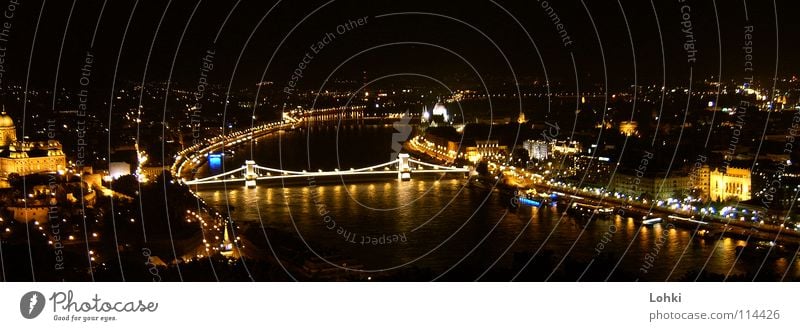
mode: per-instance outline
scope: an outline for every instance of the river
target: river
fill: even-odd
[[[616,216],[610,219],[587,221],[563,215],[563,207],[547,206],[540,208],[510,205],[508,198],[490,190],[469,185],[464,178],[451,175],[446,177],[430,176],[403,182],[392,179],[378,179],[367,182],[340,178],[326,182],[314,180],[283,186],[280,182],[248,189],[238,185],[201,189],[197,194],[213,207],[228,212],[238,224],[246,226],[262,225],[288,233],[295,233],[307,246],[298,248],[321,254],[332,250],[347,258],[348,268],[371,271],[399,271],[410,268],[430,270],[431,278],[464,280],[483,279],[508,280],[532,255],[539,257],[528,268],[539,268],[530,279],[573,280],[604,280],[609,273],[617,280],[694,280],[693,273],[701,269],[713,274],[751,277],[762,267],[759,275],[783,275],[790,261],[788,257],[764,259],[743,255],[736,264],[736,246],[744,244],[743,240],[725,238],[721,240],[692,238],[693,229],[677,228],[667,224],[641,226],[632,219]],[[342,169],[363,167],[388,161],[394,151],[392,141],[395,131],[391,125],[348,123],[341,126],[321,124],[317,127],[268,136],[256,144],[242,147],[224,161],[224,168],[229,169],[241,166],[245,159],[254,159],[260,165],[290,170]],[[789,270],[787,279],[800,277],[800,270],[796,262]],[[201,175],[223,171],[206,167],[201,170]],[[271,254],[265,247],[260,247],[264,255]],[[344,264],[331,259],[331,264]]]

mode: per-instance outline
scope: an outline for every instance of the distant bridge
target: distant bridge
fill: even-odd
[[[396,174],[399,180],[410,180],[412,173],[463,173],[467,175],[470,171],[469,167],[444,166],[423,162],[412,158],[407,154],[399,154],[397,160],[358,169],[325,171],[312,172],[306,171],[294,171],[270,168],[257,165],[254,160],[248,160],[242,167],[219,174],[202,178],[187,180],[185,184],[194,185],[243,182],[246,187],[255,187],[257,181],[319,177],[366,175],[379,175]]]

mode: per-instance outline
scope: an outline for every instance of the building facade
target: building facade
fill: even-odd
[[[523,142],[523,147],[528,153],[529,159],[543,160],[547,159],[550,155],[550,145],[548,142],[540,140],[527,140]]]
[[[55,140],[39,141],[18,141],[16,137],[16,131],[14,122],[12,118],[3,111],[0,115],[0,178],[8,178],[9,175],[16,174],[21,176],[38,173],[48,173],[62,171],[66,170],[66,158],[63,152],[61,143]]]
[[[638,135],[638,123],[635,121],[621,121],[619,127],[619,132],[624,135],[627,136],[631,136]]]
[[[503,156],[508,154],[508,146],[500,145],[498,140],[475,140],[475,146],[470,146],[465,149],[466,153],[467,159],[472,162],[477,162],[485,158],[494,158]]]
[[[645,176],[640,176],[634,173],[629,174],[621,172],[615,174],[610,186],[610,191],[614,192],[618,192],[635,198],[642,197],[649,199],[657,199],[678,198],[686,196],[690,193],[693,186],[693,180],[688,174],[680,173],[671,173],[665,176],[665,173],[656,173]]]
[[[561,155],[575,155],[580,154],[581,150],[580,144],[576,141],[559,141],[553,140],[549,141],[543,140],[524,140],[522,146],[528,153],[530,160],[543,160]]]
[[[608,190],[636,197],[645,196],[658,199],[692,197],[705,200],[720,201],[732,200],[745,201],[751,199],[751,173],[749,169],[738,168],[716,169],[710,172],[709,167],[705,166],[690,172],[676,171],[666,175],[662,172],[658,173],[646,174],[627,173],[626,171],[621,171],[615,174]]]
[[[735,200],[742,201],[750,200],[752,197],[751,193],[752,189],[751,185],[752,181],[751,177],[751,173],[750,169],[729,167],[722,170],[716,169],[710,172],[710,200],[717,201]]]
[[[452,125],[453,121],[453,117],[448,111],[443,102],[439,99],[432,109],[432,112],[429,112],[427,106],[423,107],[423,110],[421,116],[421,124],[424,126],[430,126],[434,127],[439,126],[448,126]]]

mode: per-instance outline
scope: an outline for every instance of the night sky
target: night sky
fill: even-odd
[[[775,77],[793,77],[800,71],[800,52],[796,38],[800,33],[797,0],[720,2],[710,1],[527,1],[472,1],[455,3],[448,1],[285,1],[277,3],[265,1],[20,1],[13,13],[5,46],[3,88],[28,81],[31,88],[76,87],[84,55],[91,49],[96,61],[92,73],[94,88],[110,86],[117,64],[116,81],[141,82],[147,64],[146,82],[163,82],[171,77],[174,85],[192,88],[201,72],[201,59],[209,49],[215,52],[214,68],[209,78],[212,83],[237,88],[253,87],[263,77],[280,87],[286,84],[310,47],[331,32],[337,36],[309,61],[297,86],[315,90],[328,75],[334,79],[363,81],[399,73],[423,74],[457,88],[485,80],[513,86],[515,77],[523,84],[548,80],[574,87],[576,75],[582,87],[607,82],[610,88],[653,84],[688,85],[690,64],[683,44],[690,38],[697,52],[693,68],[694,80],[716,80],[721,69],[722,79],[741,82],[745,76],[745,26],[753,25],[753,75],[765,84]],[[366,23],[338,34],[337,26],[365,16]],[[565,46],[552,16],[556,14],[571,43]],[[681,7],[688,6],[691,35],[682,31],[685,22]],[[91,42],[96,26],[98,31],[92,47]],[[149,65],[147,60],[152,42],[153,47]]]

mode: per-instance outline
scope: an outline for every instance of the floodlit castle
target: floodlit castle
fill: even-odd
[[[62,171],[66,169],[66,159],[60,142],[55,140],[39,141],[18,141],[14,121],[4,110],[0,115],[0,178],[7,178],[12,174],[25,175],[37,173],[44,173]]]

